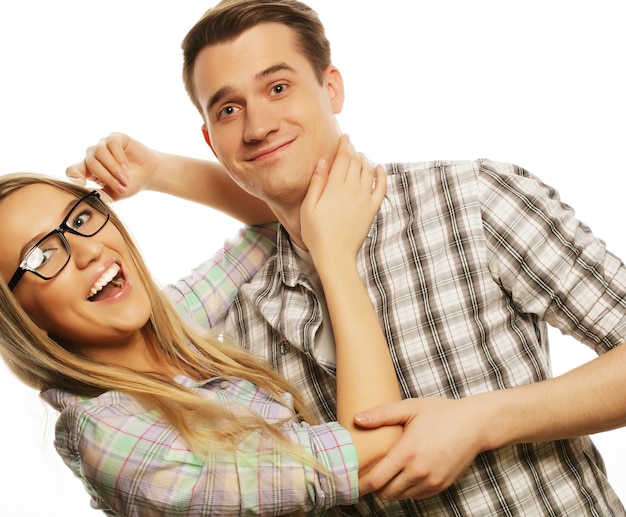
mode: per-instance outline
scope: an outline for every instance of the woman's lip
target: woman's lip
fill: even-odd
[[[88,289],[87,298],[91,290],[96,283],[102,276],[106,271],[110,269],[113,264],[118,264],[120,268],[120,272],[122,269],[121,264],[113,258],[111,258],[104,262],[100,268],[96,272],[93,276],[90,284]]]
[[[90,303],[95,304],[101,304],[114,303],[118,302],[127,296],[130,292],[132,288],[132,284],[130,280],[125,276],[123,269],[121,269],[117,276],[121,276],[124,280],[121,287],[116,286],[114,291],[111,291],[112,294],[103,299],[90,300]]]
[[[87,295],[87,300],[91,303],[106,303],[112,301],[116,301],[126,296],[131,289],[132,285],[125,272],[120,262],[114,259],[110,259],[103,264],[103,265],[95,276]],[[115,276],[123,278],[123,285],[117,288],[119,292],[114,292],[113,295],[101,300],[91,300],[91,291],[96,283],[102,276],[106,272],[111,268],[115,263],[119,268],[119,269]],[[112,280],[107,283],[110,284]],[[97,294],[96,292],[93,296]]]

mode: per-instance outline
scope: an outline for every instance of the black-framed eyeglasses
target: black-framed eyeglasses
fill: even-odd
[[[50,280],[60,273],[71,259],[71,249],[64,233],[68,232],[85,237],[92,237],[102,229],[109,220],[110,214],[107,208],[100,198],[99,191],[92,191],[77,201],[59,226],[40,239],[25,255],[8,284],[8,288],[12,291],[26,272],[30,272],[45,280]]]

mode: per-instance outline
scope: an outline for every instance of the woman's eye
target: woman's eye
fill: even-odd
[[[83,227],[88,224],[92,216],[92,211],[85,210],[73,217],[68,222],[68,226],[73,229],[79,231]]]
[[[33,249],[28,255],[25,260],[26,265],[29,269],[33,270],[37,270],[46,264],[51,258],[56,249],[50,248],[43,249],[38,247]]]

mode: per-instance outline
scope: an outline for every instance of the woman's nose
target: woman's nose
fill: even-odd
[[[90,237],[67,233],[65,235],[69,243],[72,255],[72,258],[77,267],[80,269],[87,267],[90,263],[99,258],[102,254],[104,246],[100,239],[97,238],[97,235]]]

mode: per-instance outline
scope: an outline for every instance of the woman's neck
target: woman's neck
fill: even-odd
[[[172,378],[177,375],[184,373],[183,370],[166,359],[165,355],[157,352],[157,345],[154,340],[149,338],[141,332],[135,339],[121,343],[112,343],[106,346],[98,347],[94,347],[85,353],[89,358],[99,362],[112,364],[134,370],[138,372],[155,373]]]

